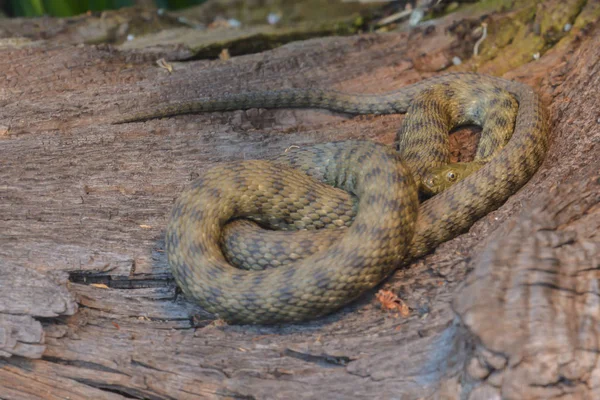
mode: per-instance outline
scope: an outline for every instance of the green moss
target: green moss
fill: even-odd
[[[582,28],[591,23],[600,19],[600,2],[598,1],[588,0],[584,7],[582,9],[580,13],[575,20],[573,24],[573,28]]]
[[[459,9],[459,3],[457,2],[452,2],[445,8],[444,12],[445,14],[449,14]]]
[[[563,38],[570,40],[574,35],[564,29],[566,24],[581,26],[596,20],[600,17],[600,2],[581,0],[525,0],[510,2],[503,0],[485,0],[476,4],[466,6],[462,9],[468,9],[488,12],[505,10],[505,12],[488,19],[488,36],[480,46],[480,55],[467,64],[476,69],[483,67],[497,74],[501,74],[533,60],[535,55],[541,56]],[[462,68],[469,68],[468,65]]]
[[[473,3],[460,5],[451,11],[459,11],[464,12],[467,14],[471,13],[490,12],[490,13],[497,12],[503,12],[507,11],[516,6],[518,6],[527,1],[511,0],[484,0]]]
[[[600,18],[600,2],[594,1],[588,1],[581,10],[579,14],[575,19],[569,32],[564,35],[560,41],[556,45],[557,48],[563,48],[570,45],[575,38],[578,31],[585,27],[589,24],[599,20]]]
[[[554,2],[544,2],[540,3],[536,21],[539,25],[542,33],[549,44],[555,43],[567,34],[564,29],[565,25],[574,21],[576,17],[581,11],[587,0],[562,0]]]

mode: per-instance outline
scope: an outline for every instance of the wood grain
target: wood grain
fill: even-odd
[[[559,370],[544,386],[531,385],[540,367],[531,353],[511,354],[497,343],[497,336],[521,339],[519,350],[541,345],[552,363],[560,361],[561,349],[534,335],[521,335],[522,328],[575,323],[599,318],[595,307],[573,314],[559,309],[562,320],[542,319],[541,325],[529,325],[535,318],[512,314],[511,329],[500,332],[489,329],[489,317],[462,321],[451,308],[452,301],[461,317],[474,297],[457,289],[470,271],[486,268],[487,239],[497,228],[523,226],[534,236],[540,232],[535,207],[542,207],[551,192],[562,196],[572,218],[552,219],[561,231],[577,230],[577,242],[554,248],[551,240],[527,261],[508,258],[502,267],[535,268],[548,245],[563,266],[580,259],[584,274],[570,273],[571,285],[588,292],[587,302],[597,298],[597,263],[585,268],[585,260],[598,260],[588,242],[597,242],[598,205],[577,202],[582,190],[591,190],[600,152],[600,81],[600,28],[596,22],[578,33],[574,43],[547,51],[539,60],[508,73],[542,92],[552,115],[553,137],[549,155],[537,175],[499,210],[480,220],[468,233],[440,246],[435,253],[396,273],[385,285],[410,306],[413,314],[405,319],[382,311],[371,295],[327,318],[306,324],[266,328],[222,325],[178,294],[165,263],[163,231],[171,202],[197,172],[216,162],[273,155],[292,145],[364,137],[391,144],[402,116],[355,117],[312,110],[254,110],[186,116],[112,127],[108,122],[124,112],[201,95],[260,88],[323,86],[365,93],[389,90],[420,79],[451,64],[454,49],[461,47],[442,24],[433,29],[418,29],[411,32],[322,39],[293,43],[269,52],[218,61],[200,61],[177,64],[171,75],[143,56],[115,52],[108,46],[69,46],[51,42],[20,48],[0,47],[0,249],[0,397],[8,399],[45,399],[356,398],[432,398],[437,395],[484,399],[486,394],[530,394],[552,399],[570,391],[569,384],[576,381],[578,387],[596,387],[598,343],[596,333],[579,336],[587,351],[584,368]],[[519,383],[532,392],[518,392],[499,376],[520,373]],[[544,289],[542,299],[561,295],[561,287]],[[534,298],[529,296],[527,310],[536,311]],[[530,363],[513,368],[524,354]],[[427,54],[428,70],[418,70]],[[505,362],[493,355],[501,351]]]

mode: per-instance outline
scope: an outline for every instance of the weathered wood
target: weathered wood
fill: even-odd
[[[0,269],[0,274],[2,278],[0,294],[0,313],[37,316],[38,317],[55,317],[61,315],[72,315],[78,309],[73,297],[65,287],[67,279],[67,273],[42,274],[34,270],[10,264],[1,264]]]
[[[600,228],[600,175],[597,168],[582,168],[588,172],[581,181],[560,186],[533,208],[527,210],[497,231],[492,237],[476,263],[474,272],[468,276],[463,289],[459,291],[454,302],[454,308],[475,339],[475,353],[467,365],[467,372],[472,379],[485,382],[477,392],[488,386],[494,387],[496,395],[508,398],[553,398],[568,394],[577,398],[598,398],[600,389],[593,382],[593,375],[600,367],[598,353],[600,333],[600,289],[598,279],[600,244],[597,234]]]
[[[185,59],[213,59],[219,57],[226,48],[228,56],[233,56],[272,49],[288,42],[333,35],[350,35],[362,29],[382,7],[381,3],[372,4],[355,2],[310,0],[280,0],[257,3],[237,0],[231,1],[213,0],[194,7],[168,13],[173,19],[180,18],[188,24],[177,29],[166,29],[152,34],[148,33],[120,43],[119,50],[142,50],[147,54],[152,52],[170,60]],[[279,21],[275,23],[268,23],[269,15],[278,15]],[[233,20],[238,26],[233,26],[228,20]]]
[[[404,33],[321,39],[290,44],[273,51],[221,61],[177,64],[171,75],[142,56],[116,52],[107,47],[37,44],[29,47],[0,49],[0,173],[0,263],[8,273],[1,275],[0,304],[0,334],[1,351],[15,355],[0,360],[0,399],[70,399],[322,398],[424,398],[437,396],[483,398],[501,393],[506,398],[551,397],[595,391],[598,310],[594,307],[598,282],[597,247],[598,210],[595,177],[600,149],[600,24],[596,22],[570,35],[568,45],[552,48],[538,60],[506,75],[532,85],[543,94],[552,115],[553,137],[547,160],[532,180],[497,211],[482,219],[466,234],[440,246],[435,253],[398,272],[385,284],[412,308],[411,316],[405,319],[383,312],[370,295],[328,318],[306,324],[275,327],[223,326],[178,294],[164,260],[163,231],[171,202],[197,172],[218,161],[262,157],[283,151],[287,146],[349,138],[367,138],[391,144],[402,116],[355,117],[315,110],[254,110],[194,115],[116,126],[108,124],[118,115],[136,109],[228,91],[286,87],[320,86],[360,92],[387,91],[448,67],[457,51],[464,58],[463,41],[444,30],[460,17],[453,16],[432,27]],[[564,291],[543,285],[536,296],[525,296],[523,284],[560,268],[557,288],[578,289],[572,296],[560,296]],[[523,316],[491,296],[496,293],[509,300],[514,292],[529,314]],[[511,293],[480,285],[496,283],[495,272],[510,281]],[[560,369],[539,372],[545,360],[550,366],[566,360]],[[551,302],[555,313],[548,316],[539,301]],[[502,258],[504,246],[511,246],[511,257]],[[472,269],[476,270],[460,291],[461,283]],[[499,241],[487,238],[500,227]],[[74,313],[71,295],[77,299],[79,310]],[[555,333],[555,339],[544,335],[541,328]],[[535,242],[538,252],[525,247]],[[480,70],[494,69],[485,63]]]
[[[32,317],[55,317],[61,315],[73,315],[78,308],[74,298],[66,288],[67,273],[58,273],[53,276],[41,274],[35,270],[9,264],[4,259],[4,264],[0,263],[0,357],[8,357],[15,355],[33,358],[40,358],[45,348],[44,343],[44,333],[41,323]]]
[[[44,344],[44,334],[41,323],[35,320],[30,315],[20,315],[0,314],[0,357],[10,357],[13,355],[17,355],[30,358],[40,358],[45,348]]]

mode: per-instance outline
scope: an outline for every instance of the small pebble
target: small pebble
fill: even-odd
[[[128,34],[126,38],[127,41],[131,41],[135,39],[135,35],[132,34]]]
[[[535,60],[539,60],[540,56],[540,54],[541,53],[537,52],[533,54],[533,59]]]
[[[231,27],[238,28],[241,26],[241,22],[239,20],[232,18],[227,20],[228,23]]]
[[[566,23],[568,24],[565,24],[563,30],[565,31],[563,32],[568,32],[572,29],[572,25],[570,23]]]
[[[412,26],[416,26],[422,19],[424,15],[424,11],[418,8],[416,8],[411,14],[409,20],[409,25]]]
[[[281,14],[273,13],[271,13],[267,16],[267,20],[269,24],[273,25],[278,23],[281,19]]]
[[[452,63],[455,65],[461,65],[462,63],[462,61],[460,57],[456,56],[452,58]]]

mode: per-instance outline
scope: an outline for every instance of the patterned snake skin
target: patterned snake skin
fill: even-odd
[[[380,282],[398,267],[429,252],[439,244],[467,230],[476,220],[497,207],[529,180],[542,162],[548,146],[548,118],[536,93],[528,86],[504,79],[468,73],[455,73],[431,78],[393,92],[378,95],[350,94],[318,89],[295,89],[234,94],[215,99],[206,99],[131,116],[118,122],[127,122],[186,113],[265,107],[314,107],[359,114],[407,113],[397,140],[398,153],[385,146],[367,142],[352,141],[320,144],[290,151],[271,161],[245,161],[222,164],[205,171],[176,201],[167,230],[166,247],[169,263],[177,282],[185,294],[229,322],[265,324],[313,319],[331,312],[350,302]],[[482,136],[473,164],[447,166],[447,132],[454,126],[472,122],[483,125]],[[434,186],[446,178],[454,185],[419,205],[416,187]],[[241,217],[254,219],[267,226],[290,229],[338,228],[307,231],[276,232],[260,229],[252,222],[230,220]],[[231,261],[252,270],[237,269],[226,259],[221,243]],[[519,104],[514,120],[515,101]]]

